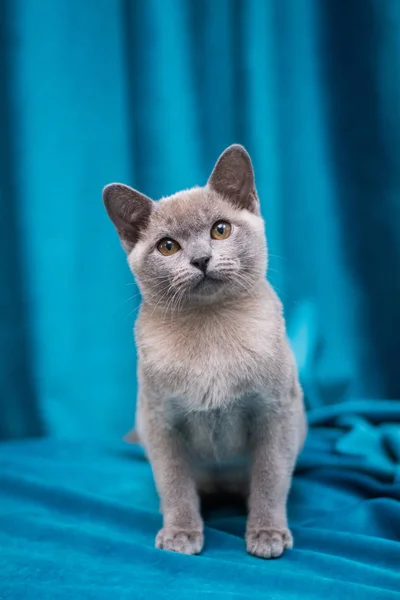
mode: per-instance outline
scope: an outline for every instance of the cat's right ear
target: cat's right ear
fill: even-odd
[[[118,183],[112,183],[103,188],[103,200],[108,214],[115,226],[121,240],[122,245],[127,252],[131,251],[139,239],[141,233],[146,227],[149,221],[155,203],[149,198],[130,187],[126,185]]]

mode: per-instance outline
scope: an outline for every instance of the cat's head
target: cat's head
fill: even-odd
[[[128,254],[128,262],[146,302],[165,310],[216,302],[250,294],[265,276],[267,261],[266,241],[251,161],[245,149],[238,145],[231,145],[219,158],[206,185],[179,192],[156,202],[127,186],[120,184],[110,184],[104,188],[103,197],[107,211],[117,230],[124,248]]]

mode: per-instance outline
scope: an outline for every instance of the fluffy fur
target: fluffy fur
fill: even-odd
[[[138,434],[150,460],[161,501],[163,528],[156,537],[156,547],[189,554],[199,553],[203,546],[203,524],[199,508],[199,492],[215,490],[237,491],[248,497],[247,551],[263,558],[278,557],[294,543],[287,522],[286,503],[296,459],[303,444],[306,432],[302,393],[293,356],[287,341],[281,303],[265,278],[267,267],[267,246],[251,162],[245,149],[234,144],[221,155],[206,186],[183,191],[155,202],[124,185],[112,184],[104,188],[104,201],[127,252],[129,265],[138,283],[143,300],[135,331],[139,360],[138,374],[139,384],[136,425]],[[213,224],[221,220],[231,224],[231,234],[226,240],[213,239],[210,234]],[[158,242],[167,236],[180,244],[180,250],[171,256],[163,256],[158,249]],[[200,258],[209,262],[205,273],[196,264]]]

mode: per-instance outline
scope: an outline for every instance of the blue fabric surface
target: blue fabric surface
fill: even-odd
[[[179,555],[154,549],[154,536],[161,523],[150,467],[137,447],[115,446],[101,449],[88,445],[47,440],[5,443],[0,447],[0,596],[6,600],[66,599],[139,598],[233,598],[314,599],[398,599],[400,591],[400,402],[363,402],[316,410],[310,416],[313,426],[295,476],[289,503],[289,516],[295,539],[295,549],[277,560],[266,561],[246,555],[243,538],[245,522],[243,509],[230,504],[205,506],[206,544],[203,554],[197,557]]]

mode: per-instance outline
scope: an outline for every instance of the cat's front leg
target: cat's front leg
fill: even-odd
[[[146,419],[146,448],[151,464],[157,488],[160,497],[163,516],[163,527],[159,532],[156,538],[156,547],[162,549],[185,554],[200,554],[204,542],[203,531],[203,524],[200,513],[199,500],[195,482],[183,447],[178,432],[170,430],[166,427],[161,418],[152,416]]]
[[[247,550],[250,554],[264,558],[275,558],[281,556],[285,549],[290,549],[293,545],[293,537],[288,527],[286,505],[294,467],[299,448],[299,440],[301,435],[298,416],[288,409],[289,414],[283,414],[279,417],[261,417],[254,425],[254,430],[252,434],[252,461],[249,502],[249,512],[246,530],[246,542]]]

